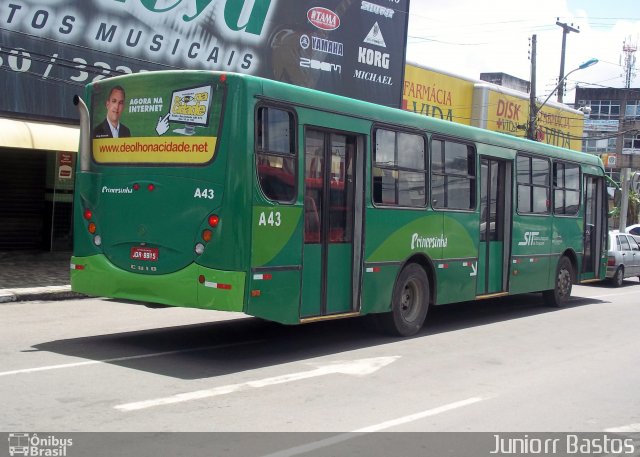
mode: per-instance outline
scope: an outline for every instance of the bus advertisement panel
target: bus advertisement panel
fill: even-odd
[[[178,87],[174,81],[158,77],[159,84],[147,85],[145,78],[129,82],[126,87],[108,80],[96,85],[92,95],[92,139],[93,158],[98,163],[167,163],[200,164],[210,162],[214,157],[218,125],[221,117],[223,92],[211,84],[203,85],[183,79]]]

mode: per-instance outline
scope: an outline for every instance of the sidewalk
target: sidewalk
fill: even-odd
[[[84,295],[72,292],[70,286],[70,262],[71,252],[3,251],[0,254],[0,303],[31,300],[52,300],[84,297]]]

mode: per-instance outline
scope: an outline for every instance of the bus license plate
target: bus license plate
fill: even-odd
[[[130,257],[132,260],[147,261],[157,261],[159,253],[158,248],[135,247],[131,247]]]

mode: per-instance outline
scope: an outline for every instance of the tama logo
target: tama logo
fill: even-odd
[[[133,189],[128,187],[122,188],[112,188],[105,186],[103,186],[101,191],[104,193],[126,194],[130,194],[133,193]]]
[[[328,31],[337,29],[340,25],[340,19],[338,15],[332,11],[326,8],[320,7],[315,7],[308,10],[307,17],[310,23],[319,29]]]

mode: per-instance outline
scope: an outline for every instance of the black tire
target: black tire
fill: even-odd
[[[572,263],[566,256],[562,256],[559,261],[556,270],[554,285],[554,289],[545,291],[543,293],[543,297],[546,305],[554,307],[564,307],[568,301],[571,293],[574,275]]]
[[[415,334],[422,328],[427,314],[429,302],[429,284],[427,276],[423,268],[416,264],[408,264],[400,273],[394,285],[390,312],[374,315],[380,329],[390,335],[407,337]]]
[[[613,287],[620,287],[623,285],[624,279],[624,266],[620,265],[616,270],[614,275],[611,279],[611,283]]]

